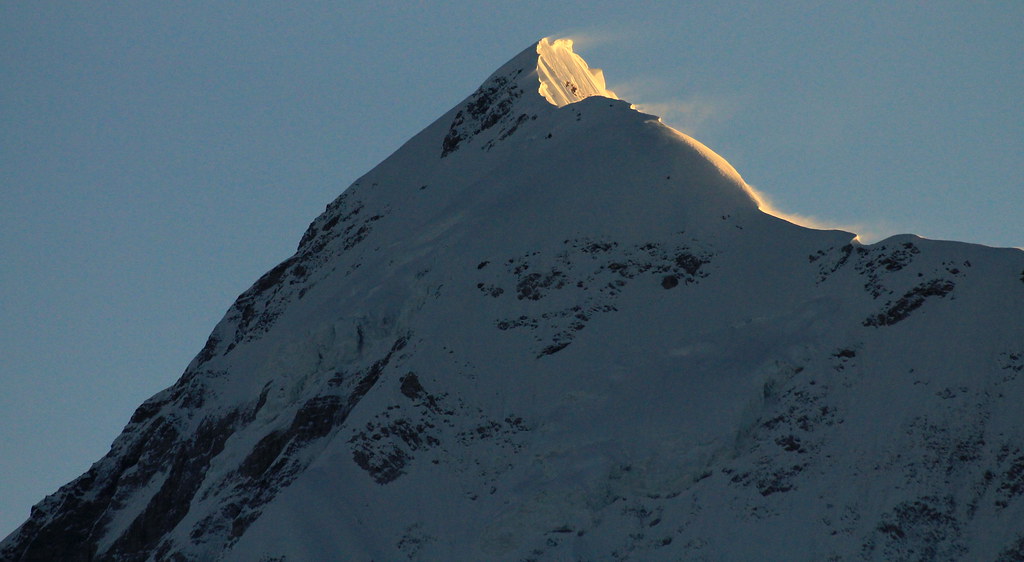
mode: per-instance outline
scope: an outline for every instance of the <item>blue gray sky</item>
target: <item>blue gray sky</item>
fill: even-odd
[[[604,68],[609,88],[717,151],[780,209],[860,233],[869,241],[902,232],[1002,246],[1024,246],[1024,2],[741,2],[585,3],[374,2],[196,3],[137,2],[124,4],[35,2],[0,4],[0,379],[0,537],[27,518],[30,506],[84,471],[106,451],[140,402],[175,381],[236,296],[267,270],[291,254],[308,223],[343,189],[469,93],[496,68],[542,36],[574,37],[577,51],[593,66]]]

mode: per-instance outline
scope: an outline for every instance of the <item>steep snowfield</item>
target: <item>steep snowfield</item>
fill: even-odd
[[[349,188],[311,224],[295,253],[240,296],[177,384],[143,403],[104,460],[34,508],[31,519],[0,545],[2,559],[355,560],[1008,559],[1024,557],[1024,442],[1020,411],[1024,384],[1024,252],[902,235],[865,247],[848,232],[805,229],[763,213],[736,170],[709,149],[612,96],[601,75],[571,51],[571,41],[540,41],[497,70],[480,88]]]

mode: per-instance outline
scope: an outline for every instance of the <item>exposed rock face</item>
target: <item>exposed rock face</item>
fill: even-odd
[[[140,406],[105,458],[34,508],[30,519],[0,545],[3,560],[624,559],[1022,559],[1024,553],[1024,437],[1019,410],[1024,388],[1024,252],[901,236],[865,247],[848,232],[808,230],[760,212],[740,176],[712,151],[610,96],[601,77],[562,43],[541,42],[500,68],[479,89],[337,198],[309,227],[295,252],[238,298],[178,382]]]

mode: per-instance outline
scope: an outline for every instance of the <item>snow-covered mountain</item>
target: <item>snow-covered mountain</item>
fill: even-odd
[[[566,560],[793,559],[1020,560],[1024,553],[1024,252],[903,235],[865,246],[849,232],[805,229],[765,213],[738,173],[710,149],[619,100],[565,41],[540,41],[500,68],[469,96],[344,192],[311,224],[294,253],[239,297],[176,384],[142,404],[103,460],[33,508],[30,519],[0,545],[2,560]]]

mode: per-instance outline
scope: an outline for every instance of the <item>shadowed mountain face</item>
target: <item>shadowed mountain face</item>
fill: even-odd
[[[0,545],[3,560],[640,559],[1021,559],[1024,555],[1024,439],[1020,411],[1024,391],[1024,252],[903,235],[865,246],[850,233],[806,229],[761,212],[738,172],[708,148],[618,100],[566,41],[540,41],[500,68],[474,92],[340,195],[307,229],[296,252],[240,295],[178,382],[140,406],[105,458],[33,509],[30,519]]]

